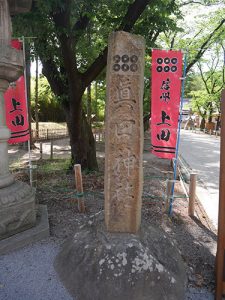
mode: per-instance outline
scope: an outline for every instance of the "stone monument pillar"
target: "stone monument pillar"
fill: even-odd
[[[11,31],[10,4],[12,4],[13,13],[15,14],[17,7],[20,12],[25,12],[30,5],[32,1],[28,0],[24,1],[15,1],[0,0],[0,240],[4,238],[31,227],[35,225],[36,218],[35,207],[35,195],[33,190],[29,185],[14,180],[13,176],[9,173],[8,150],[8,146],[7,142],[10,136],[10,132],[6,125],[4,100],[3,96],[10,82],[16,81],[23,72],[23,52],[12,48],[10,45],[12,35]],[[23,6],[21,9],[21,3]]]
[[[138,231],[141,220],[141,202],[143,181],[142,174],[143,132],[143,115],[142,108],[143,104],[144,60],[145,44],[144,39],[140,36],[130,34],[125,32],[119,31],[111,34],[109,38],[109,45],[107,67],[107,93],[106,114],[105,169],[105,221],[108,232],[127,232],[134,233]]]
[[[69,238],[57,256],[54,265],[62,281],[74,299],[81,300],[112,300],[116,299],[131,300],[137,300],[155,299],[159,300],[184,299],[186,283],[186,271],[181,257],[176,247],[172,244],[164,231],[160,228],[151,226],[144,219],[138,234],[129,234],[138,232],[141,218],[142,174],[142,165],[143,123],[142,106],[144,63],[144,41],[142,37],[123,32],[116,32],[110,35],[109,42],[107,73],[106,136],[105,179],[105,218],[101,212],[91,216],[89,221],[85,220],[84,225],[79,227],[73,236]]]

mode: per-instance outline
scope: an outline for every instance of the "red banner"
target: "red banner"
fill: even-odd
[[[8,141],[8,143],[18,143],[26,141],[30,139],[28,119],[27,118],[27,106],[25,88],[25,80],[23,75],[14,83],[10,84],[10,86],[4,95],[5,103],[6,120],[6,124],[11,131],[11,137]],[[18,50],[22,48],[22,44],[16,40],[12,40],[12,46]]]
[[[14,39],[12,40],[11,41],[11,46],[16,49],[18,50],[22,50],[23,46],[22,48],[22,41],[21,43],[18,39]]]
[[[171,159],[175,157],[176,150],[177,132],[179,116],[180,99],[182,68],[182,55],[181,51],[152,50],[152,89],[151,106],[151,135],[152,153],[157,156],[162,158]]]

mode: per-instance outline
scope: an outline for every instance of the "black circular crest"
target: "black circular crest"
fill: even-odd
[[[126,72],[127,71],[129,70],[129,65],[127,64],[123,64],[122,67],[122,71]]]
[[[113,70],[117,72],[118,71],[120,70],[120,65],[118,64],[114,64],[113,66]]]
[[[122,61],[123,63],[127,63],[129,60],[129,56],[127,55],[123,55],[122,57]]]

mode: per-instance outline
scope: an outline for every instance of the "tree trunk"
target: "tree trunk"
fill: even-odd
[[[200,126],[200,130],[204,130],[205,128],[205,118],[202,118],[201,121]]]
[[[96,153],[95,141],[90,124],[88,124],[87,119],[84,112],[83,112],[80,103],[80,107],[72,105],[70,106],[70,110],[66,110],[66,119],[69,133],[71,150],[72,160],[72,164],[81,164],[82,168],[92,170],[98,170],[98,166],[97,162]]]
[[[216,131],[218,131],[219,130],[221,126],[220,115],[217,117],[216,126]]]
[[[213,110],[212,102],[210,102],[209,105],[209,112],[208,123],[211,123],[212,122],[212,118]]]
[[[61,104],[65,113],[66,119],[70,140],[72,163],[82,164],[81,165],[83,169],[97,170],[98,168],[96,153],[95,142],[91,128],[91,127],[88,123],[84,113],[82,111],[82,97],[84,93],[85,89],[83,85],[79,83],[79,78],[75,81],[71,80],[71,84],[63,84],[55,75],[56,71],[52,65],[49,61],[42,60],[43,69],[43,73],[47,78],[54,93],[62,100]],[[64,99],[65,91],[67,91],[68,98]]]
[[[87,120],[88,124],[92,125],[91,124],[91,116],[92,112],[91,105],[91,85],[92,84],[88,85],[87,90]]]
[[[96,79],[95,84],[95,110],[96,120],[98,120],[98,84]]]

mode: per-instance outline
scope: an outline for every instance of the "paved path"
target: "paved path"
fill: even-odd
[[[61,282],[53,266],[53,263],[60,247],[51,237],[46,240],[32,244],[24,248],[9,253],[9,254],[0,256],[0,299],[3,300],[72,300],[72,297],[68,293]]]
[[[9,159],[9,163],[10,165],[18,163],[25,163],[29,161],[29,155],[27,150],[20,149],[18,145],[14,144],[15,145],[9,145],[8,151]],[[53,158],[69,158],[70,156],[70,150],[69,141],[68,137],[63,139],[53,140]],[[42,159],[50,159],[51,145],[50,141],[44,141],[46,142],[42,142],[43,150],[42,148],[43,153],[42,157],[44,158]],[[36,143],[35,144],[35,149],[31,151],[30,157],[32,161],[34,161],[40,159],[40,143],[38,142]]]
[[[181,135],[180,151],[179,152],[184,159],[189,165],[193,169],[197,171],[200,181],[197,188],[197,194],[207,214],[212,221],[215,227],[217,228],[218,222],[218,213],[219,191],[219,172],[220,150],[220,138],[201,133],[195,133],[190,131],[182,130]]]

